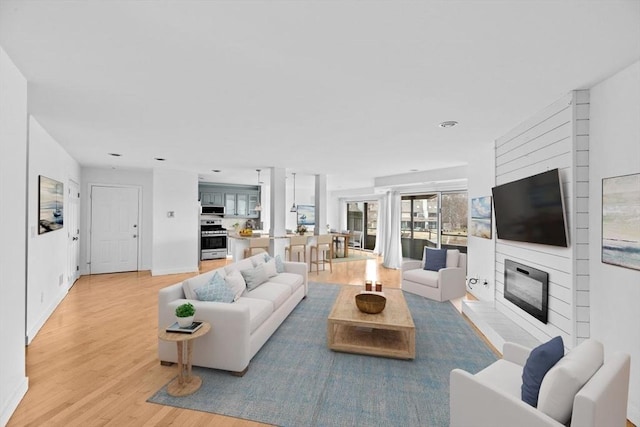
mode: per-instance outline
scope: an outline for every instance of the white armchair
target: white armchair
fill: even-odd
[[[462,298],[466,293],[466,254],[462,253],[457,249],[447,250],[446,263],[446,267],[438,271],[424,270],[427,249],[425,247],[422,260],[405,261],[402,266],[402,289],[408,292],[414,293],[436,301],[447,301],[456,298]]]
[[[594,427],[602,426],[621,427],[626,426],[626,419],[630,366],[630,358],[628,354],[615,353],[604,361],[602,343],[589,339],[580,344],[562,358],[543,376],[537,408],[521,400],[522,371],[531,350],[515,343],[504,343],[503,358],[474,375],[460,369],[453,369],[450,374],[450,427],[470,426],[485,427],[517,426],[522,427],[561,426]]]

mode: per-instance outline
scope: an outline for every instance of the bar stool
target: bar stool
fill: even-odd
[[[291,261],[292,259],[292,255],[296,254],[298,263],[300,260],[300,256],[302,253],[303,262],[307,263],[306,262],[306,252],[307,236],[291,236],[289,239],[289,245],[285,247],[285,258]]]
[[[259,238],[249,238],[249,247],[244,250],[244,258],[247,258],[255,254],[260,252],[264,252],[269,253],[270,239],[269,237],[261,237]]]
[[[316,236],[316,242],[310,245],[310,273],[312,270],[312,265],[316,264],[316,273],[319,274],[319,265],[323,264],[323,272],[325,269],[325,264],[327,261],[330,265],[330,271],[332,272],[333,244],[333,236],[327,234]],[[314,261],[314,250],[316,255]]]

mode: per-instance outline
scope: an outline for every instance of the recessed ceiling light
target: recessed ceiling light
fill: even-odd
[[[166,161],[166,160],[165,158],[155,157],[154,159],[158,161]]]
[[[459,123],[456,121],[444,121],[439,124],[439,127],[446,128],[450,128],[455,126]]]
[[[114,157],[118,157],[122,156],[122,154],[116,153],[109,153],[107,154]]]
[[[218,169],[213,169],[212,172],[216,173],[220,173],[222,171]]]

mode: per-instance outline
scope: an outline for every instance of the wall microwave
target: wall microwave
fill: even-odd
[[[202,212],[201,210],[202,215],[212,215],[223,216],[225,213],[225,207],[220,205],[203,205],[202,208]]]

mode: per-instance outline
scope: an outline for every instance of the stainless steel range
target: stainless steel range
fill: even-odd
[[[220,218],[202,216],[200,228],[201,230],[201,260],[205,260],[225,258],[227,255],[227,231],[222,226],[222,219]]]

